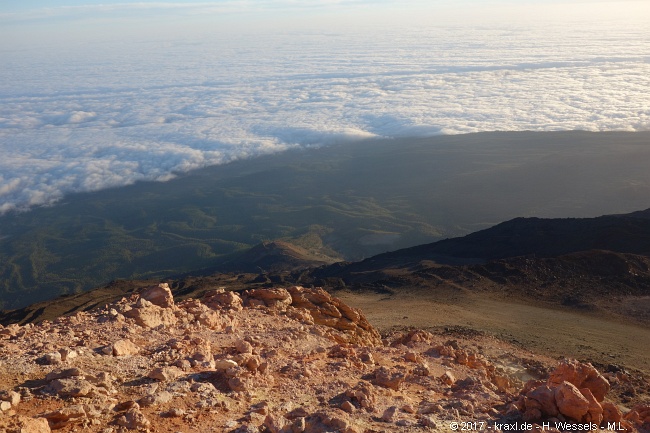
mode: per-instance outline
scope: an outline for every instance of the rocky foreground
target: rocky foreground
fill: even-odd
[[[513,355],[513,348],[497,340],[481,341],[471,337],[441,335],[413,329],[381,337],[358,309],[351,308],[319,288],[256,289],[243,292],[213,291],[201,298],[176,303],[166,283],[95,310],[36,324],[0,326],[0,432],[26,433],[86,431],[108,433],[134,431],[169,432],[316,432],[481,431],[587,431],[650,431],[650,405],[637,401],[625,407],[612,391],[630,388],[634,380],[624,370],[600,372],[592,366],[568,359],[558,364],[532,355]]]

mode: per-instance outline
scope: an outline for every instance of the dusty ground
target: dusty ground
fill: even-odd
[[[519,302],[510,302],[490,294],[465,291],[456,291],[452,293],[440,291],[428,296],[420,290],[410,293],[404,290],[394,294],[381,294],[370,292],[337,291],[336,296],[352,306],[362,310],[372,324],[382,332],[397,327],[412,327],[426,329],[452,327],[460,327],[487,333],[539,354],[553,358],[571,357],[602,365],[615,364],[641,371],[650,377],[650,329],[634,324],[625,323],[622,319],[599,313],[579,312],[566,308]]]
[[[518,426],[514,431],[529,431],[521,426],[524,421],[553,419],[573,423],[596,419],[599,425],[618,418],[629,431],[648,432],[650,413],[647,382],[634,373],[621,370],[598,370],[578,362],[562,363],[545,353],[535,353],[474,328],[514,330],[521,321],[543,316],[543,310],[533,306],[511,315],[502,303],[475,299],[476,305],[455,295],[448,299],[461,304],[443,304],[424,299],[380,299],[377,295],[340,293],[350,304],[366,306],[370,319],[384,330],[381,336],[362,313],[320,289],[257,289],[238,294],[220,291],[207,292],[203,298],[175,302],[168,287],[161,284],[100,308],[33,325],[0,327],[0,433],[88,432],[93,433],[124,433],[131,431],[176,433],[203,432],[260,433],[355,433],[451,431],[452,423],[478,423],[477,431],[505,431],[496,424]],[[531,392],[550,386],[557,365],[565,365],[560,381],[580,395],[591,396],[593,402],[573,422],[562,413],[551,418],[537,411]],[[433,332],[401,329],[410,322],[438,326]],[[483,319],[468,320],[483,305]],[[560,316],[556,321],[579,321],[579,316]],[[576,402],[564,401],[567,411],[576,410]],[[536,335],[521,329],[522,338]]]

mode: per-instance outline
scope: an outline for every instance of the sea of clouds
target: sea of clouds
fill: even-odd
[[[316,146],[371,137],[422,136],[500,130],[650,130],[650,33],[643,28],[619,26],[606,29],[586,24],[575,28],[516,26],[442,26],[331,31],[278,31],[237,35],[225,32],[189,37],[173,36],[132,42],[78,43],[56,48],[3,49],[0,71],[0,213],[55,202],[68,193],[125,185],[141,180],[165,180],[180,172],[300,146]]]

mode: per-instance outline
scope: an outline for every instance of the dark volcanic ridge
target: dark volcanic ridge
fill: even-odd
[[[404,291],[426,293],[434,293],[440,290],[489,292],[498,297],[511,300],[542,302],[549,306],[563,306],[587,311],[594,310],[611,313],[650,326],[650,312],[647,307],[650,302],[650,257],[599,250],[592,250],[548,258],[532,257],[518,257],[488,261],[484,264],[468,265],[445,265],[426,260],[416,260],[400,263],[390,267],[372,267],[366,264],[362,267],[359,263],[334,265],[303,273],[296,278],[298,283],[320,285],[332,289],[350,288],[390,292]]]
[[[553,257],[581,251],[594,250],[605,250],[650,256],[650,208],[642,211],[619,215],[609,215],[593,218],[517,218],[499,224],[493,227],[461,237],[453,238],[377,255],[360,263],[384,263],[391,264],[415,259],[420,260],[428,260],[444,264],[457,264],[461,262],[483,262],[488,260],[522,256]]]

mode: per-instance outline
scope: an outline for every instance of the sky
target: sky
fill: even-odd
[[[301,0],[156,1],[124,2],[78,0],[0,1],[0,213],[55,203],[71,193],[125,185],[141,180],[166,180],[184,171],[296,147],[318,146],[373,137],[400,137],[502,130],[650,130],[650,1],[588,1]]]

